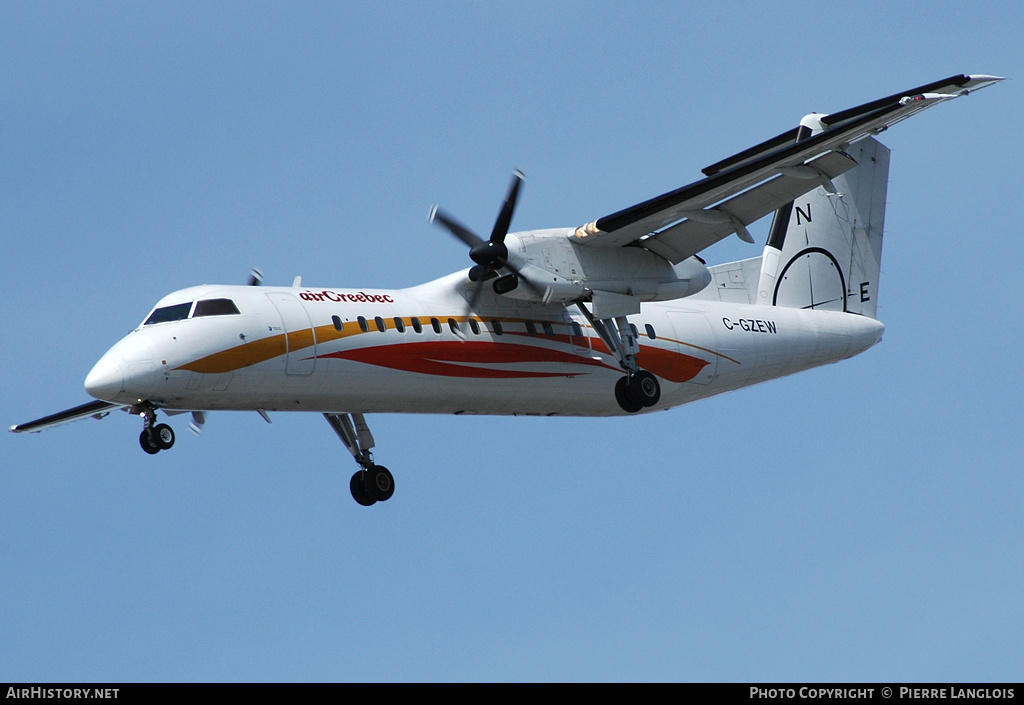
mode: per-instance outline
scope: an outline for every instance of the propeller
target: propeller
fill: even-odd
[[[262,283],[263,279],[263,274],[261,270],[257,267],[253,267],[250,272],[246,284],[249,286],[258,286]]]
[[[521,185],[526,178],[518,169],[513,172],[513,177],[508,191],[488,240],[483,239],[448,213],[436,206],[431,209],[429,218],[430,222],[437,224],[446,229],[470,248],[469,256],[475,264],[469,271],[469,277],[476,285],[469,301],[470,310],[474,308],[479,297],[484,281],[498,277],[493,286],[496,293],[503,294],[514,290],[521,282],[532,290],[536,289],[515,265],[508,262],[509,252],[504,242],[509,229]],[[512,270],[510,274],[500,275],[502,269]]]
[[[196,437],[201,436],[205,422],[205,414],[201,411],[191,411],[192,420],[189,423],[189,429]]]

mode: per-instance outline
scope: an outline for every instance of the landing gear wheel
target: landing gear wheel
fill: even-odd
[[[166,424],[159,424],[153,428],[153,437],[156,444],[160,450],[165,450],[169,449],[174,445],[175,439],[175,435],[171,427]]]
[[[350,481],[350,490],[354,500],[359,504],[363,506],[372,506],[377,500],[367,492],[363,485],[363,471],[359,469],[352,477]]]
[[[152,437],[149,429],[143,429],[139,437],[140,445],[145,452],[152,455],[157,453],[161,449],[156,440],[156,434],[154,433]]]
[[[388,469],[383,466],[372,465],[365,471],[365,485],[369,495],[378,501],[386,501],[391,498],[394,492],[394,480],[392,475]]]
[[[615,383],[615,396],[618,403],[623,410],[629,413],[635,413],[644,407],[642,404],[634,401],[630,396],[628,390],[628,377],[622,377]]]
[[[631,399],[645,407],[649,407],[657,404],[660,399],[660,385],[656,377],[651,373],[645,370],[640,370],[629,378],[628,383],[628,395]]]

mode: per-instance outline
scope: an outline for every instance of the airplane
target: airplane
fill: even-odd
[[[151,455],[173,447],[176,433],[156,416],[191,413],[190,427],[198,433],[207,413],[224,410],[257,411],[268,423],[270,411],[320,412],[359,465],[349,484],[354,501],[366,507],[393,497],[393,474],[373,460],[374,441],[365,416],[374,413],[614,416],[662,410],[858,355],[881,340],[885,326],[875,318],[890,154],[875,135],[925,109],[1002,81],[990,75],[956,75],[838,112],[808,114],[794,128],[703,169],[704,179],[575,227],[508,232],[524,176],[517,170],[487,240],[437,206],[429,218],[468,247],[473,266],[430,282],[400,290],[304,286],[298,276],[290,287],[259,286],[263,275],[254,269],[247,285],[203,285],[182,289],[161,298],[139,326],[102,356],[85,378],[85,388],[95,401],[10,428],[14,432],[32,432],[121,409],[141,417],[140,446]],[[747,225],[774,213],[766,244],[759,257],[710,266],[698,253],[732,234],[753,245]]]

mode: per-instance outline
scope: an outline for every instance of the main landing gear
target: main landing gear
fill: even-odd
[[[629,413],[636,413],[644,408],[656,405],[660,399],[660,384],[656,376],[649,371],[641,369],[636,361],[636,355],[639,351],[639,343],[634,330],[624,315],[613,318],[595,318],[582,301],[578,301],[577,306],[615,357],[626,374],[617,381],[614,390],[616,400],[622,409]]]
[[[147,404],[139,414],[143,417],[144,427],[139,439],[141,448],[148,454],[155,454],[162,450],[170,449],[174,445],[175,437],[173,429],[167,424],[156,424],[156,414],[154,408]]]
[[[362,506],[369,506],[390,499],[394,492],[394,479],[391,473],[386,467],[373,463],[371,449],[376,445],[362,413],[341,414],[335,413],[324,413],[325,418],[338,435],[361,468],[352,477],[349,484],[351,493],[355,501]]]
[[[660,399],[660,385],[656,377],[651,373],[645,370],[639,369],[634,373],[620,378],[615,385],[615,397],[621,408],[630,413],[635,413],[646,407],[654,406]]]

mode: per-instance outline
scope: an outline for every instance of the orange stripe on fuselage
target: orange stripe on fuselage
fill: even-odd
[[[287,333],[287,346],[284,333],[241,344],[209,355],[177,368],[207,374],[219,374],[233,371],[269,360],[304,348],[311,347],[314,343],[314,329],[311,328]],[[315,335],[317,343],[324,343],[357,334],[363,331],[337,331],[333,325],[316,326]]]

